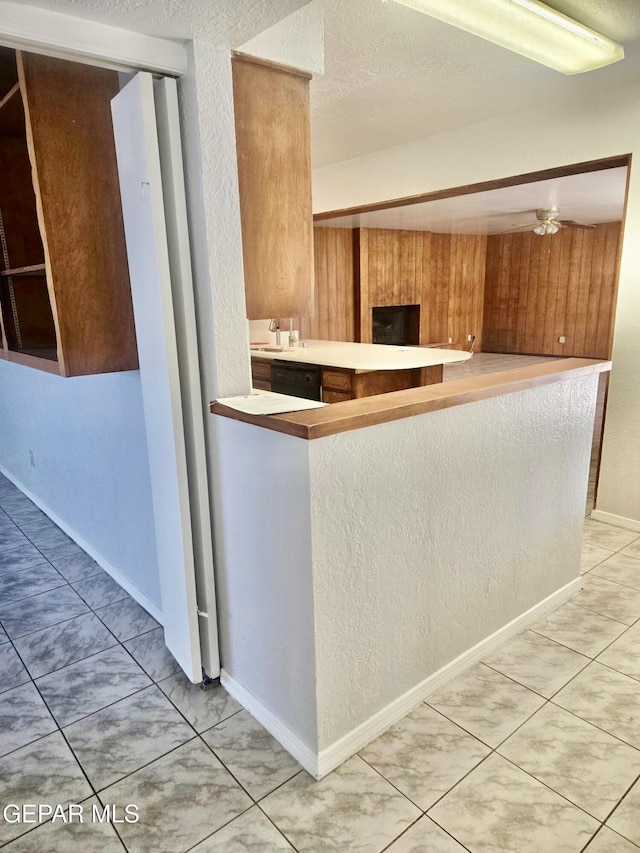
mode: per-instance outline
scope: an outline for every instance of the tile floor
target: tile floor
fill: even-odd
[[[160,628],[101,569],[4,478],[0,479],[0,804],[82,804],[85,823],[18,824],[0,820],[0,846],[9,853],[185,853],[277,853],[281,851],[356,853],[495,853],[500,850],[521,853],[632,853],[640,851],[640,533],[587,520],[585,527],[584,590],[434,694],[390,730],[319,783],[311,779],[219,685],[205,692],[189,684],[164,648]],[[106,804],[117,807],[116,817],[123,822],[125,804],[138,805],[139,823],[90,822],[93,805],[101,812]]]

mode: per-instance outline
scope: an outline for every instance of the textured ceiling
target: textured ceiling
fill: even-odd
[[[325,76],[314,78],[311,83],[313,164],[315,168],[526,109],[533,110],[551,100],[577,99],[587,104],[596,90],[622,86],[640,79],[640,0],[548,0],[548,4],[622,43],[627,54],[623,62],[590,73],[568,77],[399,4],[385,0],[325,0]],[[306,0],[21,0],[25,3],[159,36],[183,39],[196,38],[234,48],[305,4]],[[540,127],[540,135],[553,134],[553,128]]]
[[[74,15],[81,18],[137,31],[150,35],[181,40],[201,39],[224,47],[236,47],[306,4],[310,0],[19,0],[23,4]]]
[[[455,197],[319,221],[315,225],[351,228],[362,227],[430,231],[442,233],[492,234],[508,232],[537,224],[535,210],[558,206],[561,219],[575,220],[587,224],[620,221],[623,215],[627,167],[618,167]]]
[[[588,101],[595,90],[623,85],[640,78],[640,0],[548,0],[548,4],[622,43],[627,57],[621,62],[598,71],[568,77],[397,3],[380,0],[326,0],[326,75],[312,81],[312,117],[314,166],[321,166],[528,108],[533,109],[550,100],[571,97]]]
[[[324,0],[326,75],[312,80],[312,126],[314,167],[318,167],[492,118],[568,97],[588,101],[594,90],[623,85],[640,78],[640,0],[548,0],[548,4],[622,43],[627,55],[622,62],[590,73],[568,77],[399,4],[385,0]],[[305,4],[306,0],[21,0],[25,3],[155,35],[180,39],[196,38],[234,48]],[[541,128],[543,134],[553,129]]]

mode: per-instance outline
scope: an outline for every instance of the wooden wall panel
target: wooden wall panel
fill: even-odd
[[[556,235],[540,237],[531,232],[489,236],[487,243],[483,344],[486,351],[599,358],[607,358],[610,354],[612,324],[618,273],[618,251],[620,236],[620,222],[600,224],[593,230],[564,228]],[[562,335],[566,339],[564,345],[558,342]]]
[[[356,305],[355,294],[356,280],[354,234],[353,229],[326,227],[315,227],[314,232],[314,295],[315,315],[300,319],[300,339],[337,340],[351,342],[356,341],[356,327],[355,323]],[[288,328],[283,318],[281,328]]]
[[[476,335],[476,349],[481,346],[484,277],[486,248],[486,237],[478,235],[439,234],[428,232],[379,229],[360,229],[360,295],[361,299],[360,340],[370,343],[372,336],[372,307],[420,304],[420,344],[445,343],[452,337],[454,347],[468,348],[467,334]]]

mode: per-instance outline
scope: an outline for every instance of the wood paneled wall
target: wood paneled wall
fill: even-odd
[[[315,275],[314,296],[315,312],[314,316],[301,318],[300,333],[301,339],[334,340],[352,342],[356,340],[356,329],[355,320],[356,308],[355,295],[357,258],[354,248],[355,235],[353,230],[348,228],[314,227],[314,269]]]
[[[564,228],[558,234],[541,237],[530,232],[489,236],[487,243],[483,344],[484,351],[603,358],[609,357],[618,273],[618,261],[621,224],[614,222],[599,225],[593,230]],[[566,340],[564,344],[558,342],[562,335]]]
[[[476,335],[476,350],[481,348],[483,298],[486,244],[487,239],[484,235],[438,234],[429,232],[376,229],[360,229],[360,341],[370,343],[372,334],[372,308],[379,306],[420,304],[420,344],[445,343],[452,337],[454,347],[468,348],[467,335]]]

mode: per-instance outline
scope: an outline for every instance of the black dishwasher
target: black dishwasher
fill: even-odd
[[[271,390],[276,393],[286,394],[312,400],[321,401],[321,366],[287,361],[273,360],[271,370]]]

